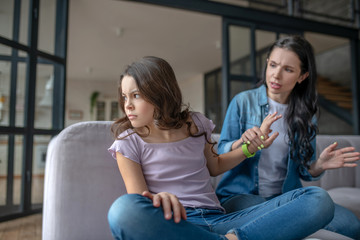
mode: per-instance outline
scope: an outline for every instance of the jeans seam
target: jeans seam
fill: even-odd
[[[211,223],[210,225],[206,218],[205,216],[204,218],[204,213],[203,209],[199,209],[201,210],[201,217],[202,217],[204,221],[207,225],[209,228],[210,232],[213,232],[212,227]]]

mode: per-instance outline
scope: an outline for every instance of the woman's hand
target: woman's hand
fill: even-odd
[[[335,149],[339,144],[335,142],[327,147],[323,151],[320,155],[318,160],[314,163],[310,167],[309,171],[312,176],[318,176],[324,171],[329,169],[333,169],[345,167],[356,167],[357,165],[356,161],[360,160],[360,153],[355,151],[355,147],[346,147],[339,149]]]
[[[263,121],[260,127],[261,132],[263,133],[265,138],[268,137],[269,133],[273,132],[272,131],[270,128],[273,123],[282,117],[282,115],[277,115],[277,112],[272,113],[274,114],[268,114]]]
[[[240,139],[233,143],[232,147],[232,151],[233,150],[239,147],[244,143],[248,144],[248,150],[252,153],[256,152],[258,150],[269,147],[278,135],[277,131],[269,137],[269,133],[273,132],[270,128],[271,126],[274,122],[282,117],[282,115],[277,115],[277,111],[275,113],[267,115],[265,119],[264,119],[260,128],[258,127],[254,127],[250,129],[247,129],[242,135]]]
[[[142,192],[142,196],[146,197],[152,200],[154,208],[155,207],[159,207],[162,205],[163,210],[165,219],[170,220],[174,215],[174,222],[178,224],[181,220],[181,218],[185,220],[187,219],[186,213],[185,209],[176,196],[170,193],[164,192],[163,192],[156,194],[152,194],[147,191]]]

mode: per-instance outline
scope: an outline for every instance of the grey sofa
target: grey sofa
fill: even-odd
[[[115,161],[106,150],[114,142],[110,130],[111,122],[82,122],[71,126],[65,129],[49,143],[46,161],[42,240],[93,240],[101,240],[112,239],[107,221],[107,212],[112,202],[121,195],[126,193],[125,187]],[[335,201],[351,209],[360,217],[360,167],[352,169],[344,169],[329,171],[320,181],[312,184],[326,188]],[[342,145],[353,145],[360,151],[360,136],[321,136],[317,137],[317,150],[320,151],[329,143],[337,141]],[[323,230],[320,230],[307,238],[328,239],[350,239],[343,236]],[[211,179],[215,187],[220,177]],[[212,136],[217,139],[219,135]]]

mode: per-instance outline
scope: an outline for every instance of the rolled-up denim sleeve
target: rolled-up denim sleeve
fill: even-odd
[[[235,97],[230,103],[228,107],[227,111],[223,124],[220,137],[218,148],[218,153],[221,154],[231,151],[232,144],[237,140],[240,138],[240,123],[239,119],[240,117],[239,112],[240,114],[237,98]]]
[[[299,169],[300,177],[305,181],[316,181],[320,179],[323,176],[324,172],[318,176],[317,177],[313,177],[309,172],[306,166],[301,165]],[[317,160],[316,157],[316,137],[314,137],[314,138],[311,142],[311,144],[314,150],[314,152],[310,160],[310,164],[311,164]]]

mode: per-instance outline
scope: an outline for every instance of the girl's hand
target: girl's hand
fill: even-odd
[[[359,152],[355,152],[355,148],[353,147],[346,147],[339,149],[335,150],[338,145],[337,141],[324,149],[319,158],[310,168],[315,174],[315,175],[311,174],[314,176],[319,175],[325,170],[329,169],[333,169],[345,167],[356,167],[357,165],[356,160],[357,162],[360,158],[360,154]]]
[[[186,213],[185,209],[176,196],[170,193],[164,192],[163,192],[156,194],[152,194],[147,191],[142,192],[142,196],[146,197],[152,200],[154,208],[155,207],[159,207],[162,205],[163,210],[165,219],[170,220],[174,215],[174,222],[178,224],[181,220],[181,218],[185,220],[187,219]]]

